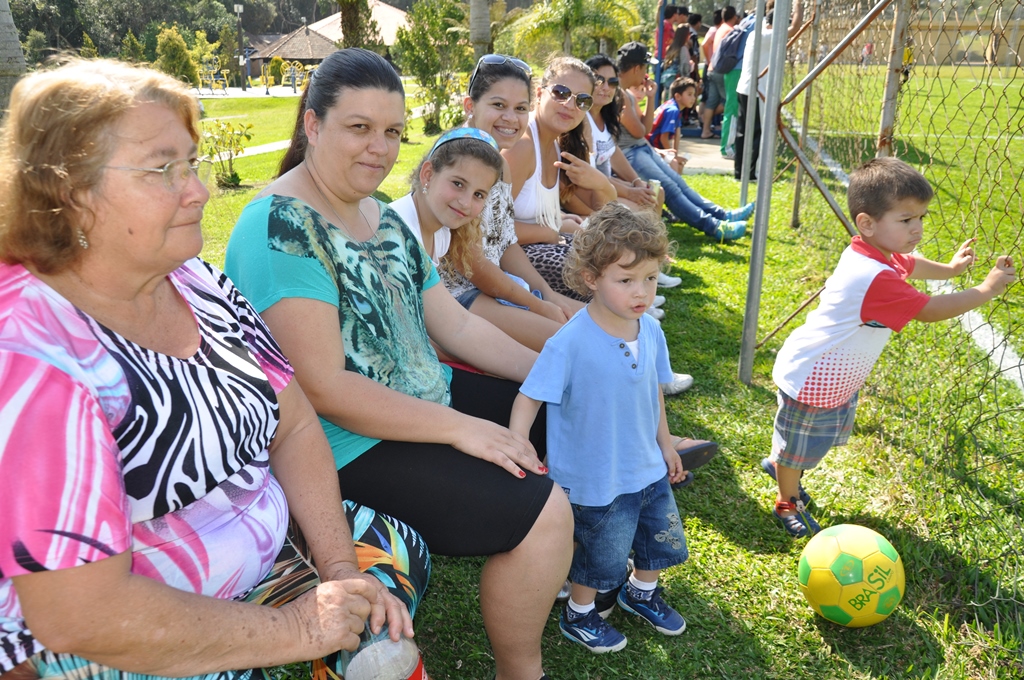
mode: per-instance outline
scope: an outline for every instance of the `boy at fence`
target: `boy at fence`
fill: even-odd
[[[670,98],[655,111],[652,129],[647,138],[651,145],[658,149],[675,149],[681,123],[682,111],[693,107],[696,103],[696,82],[688,77],[681,77],[672,82],[670,89]]]
[[[948,279],[965,271],[974,261],[973,238],[963,243],[947,265],[931,261],[913,251],[923,237],[922,222],[934,193],[927,180],[907,163],[893,158],[873,158],[851,174],[848,191],[848,209],[859,233],[842,255],[821,296],[819,306],[808,315],[806,322],[789,336],[777,356],[772,376],[778,387],[779,408],[775,419],[771,457],[761,461],[762,470],[777,480],[778,492],[774,513],[790,536],[803,537],[821,528],[805,508],[812,500],[799,482],[804,471],[816,467],[830,448],[846,444],[854,423],[858,394],[893,331],[899,332],[911,320],[934,322],[956,317],[1000,295],[1016,276],[1010,257],[1001,255],[981,285],[955,293],[930,296],[907,284],[906,279]]]
[[[663,634],[673,636],[685,632],[686,620],[663,600],[657,587],[660,570],[683,563],[689,553],[670,483],[683,479],[683,464],[672,445],[659,383],[671,377],[666,339],[659,325],[645,311],[654,299],[660,266],[669,248],[664,224],[646,212],[634,212],[613,202],[591,216],[587,229],[577,233],[564,276],[573,289],[592,294],[592,300],[548,340],[513,404],[509,428],[516,433],[529,432],[542,403],[546,402],[549,476],[566,491],[573,509],[577,545],[570,572],[572,595],[560,614],[559,627],[566,637],[598,654],[625,648],[626,638],[604,620],[616,606],[642,619]],[[635,570],[627,579],[627,561],[633,549]]]

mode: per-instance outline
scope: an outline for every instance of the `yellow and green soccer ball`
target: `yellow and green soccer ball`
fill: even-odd
[[[829,621],[848,627],[865,627],[881,622],[893,612],[903,597],[905,589],[905,575],[903,562],[889,541],[875,531],[861,526],[844,524],[826,528],[811,538],[801,554],[798,571],[800,587],[807,601],[816,612]]]

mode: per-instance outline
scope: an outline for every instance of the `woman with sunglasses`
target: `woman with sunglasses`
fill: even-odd
[[[661,205],[662,194],[655,194],[629,164],[616,142],[620,130],[618,89],[619,85],[618,71],[614,61],[605,55],[599,53],[585,62],[595,73],[594,105],[587,113],[589,127],[586,131],[588,144],[592,150],[591,163],[610,179],[617,192],[619,202],[633,209],[650,208]]]
[[[467,312],[444,288],[429,258],[396,211],[371,197],[397,161],[406,110],[401,79],[383,58],[364,49],[350,48],[331,53],[315,72],[301,98],[292,141],[277,178],[243,210],[227,246],[226,267],[268,323],[319,416],[332,447],[342,494],[415,526],[435,554],[487,557],[480,579],[480,607],[500,680],[537,680],[542,677],[541,637],[554,599],[568,571],[572,548],[572,516],[564,493],[551,482],[540,459],[546,442],[542,426],[528,440],[507,430],[511,405],[536,355],[481,318]],[[454,370],[438,361],[430,340],[447,353],[492,375]]]
[[[562,269],[573,233],[581,228],[579,216],[563,214],[562,206],[587,213],[615,199],[618,193],[605,176],[589,164],[589,152],[584,135],[585,115],[593,103],[594,74],[584,63],[571,57],[557,57],[550,63],[537,90],[537,101],[526,132],[517,144],[503,153],[512,169],[512,190],[518,239],[531,262],[554,290],[571,298],[580,299],[580,295],[568,287],[562,277]],[[589,207],[573,195],[578,190],[589,191]]]

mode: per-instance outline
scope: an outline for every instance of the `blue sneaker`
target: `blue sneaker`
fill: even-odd
[[[721,220],[715,230],[710,236],[721,242],[728,241],[732,241],[741,238],[746,233],[746,223],[741,221],[731,221]]]
[[[565,637],[572,641],[584,646],[596,654],[618,651],[626,646],[628,639],[604,620],[595,609],[571,622],[569,620],[570,613],[566,604],[562,609],[559,619],[559,627]]]
[[[649,599],[645,600],[636,599],[628,592],[631,588],[628,584],[620,590],[617,601],[619,606],[626,611],[639,617],[653,626],[657,631],[670,636],[681,635],[686,629],[686,621],[680,614],[664,602],[660,595],[662,588],[655,588]]]
[[[726,220],[729,221],[745,221],[744,222],[750,218],[754,212],[755,207],[755,203],[751,202],[744,206],[727,212]]]

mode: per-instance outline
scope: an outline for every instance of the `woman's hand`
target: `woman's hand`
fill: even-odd
[[[537,299],[536,303],[530,304],[529,311],[539,314],[563,325],[568,319],[568,317],[563,309],[551,302],[545,300]]]
[[[465,416],[465,426],[459,428],[457,438],[449,444],[455,448],[467,454],[498,465],[517,477],[522,478],[526,476],[523,468],[537,474],[547,474],[547,468],[542,465],[533,446],[528,439],[515,433],[504,427],[483,419]]]
[[[641,206],[654,206],[656,203],[656,196],[649,186],[644,183],[639,186],[632,186],[626,190],[624,198],[628,199]]]
[[[599,189],[606,180],[605,175],[585,161],[564,150],[561,154],[562,161],[555,161],[555,166],[564,170],[570,181],[576,186],[587,189]]]
[[[301,636],[314,646],[316,656],[324,656],[338,650],[354,651],[360,643],[359,635],[364,630],[364,623],[371,613],[371,600],[376,598],[375,589],[363,580],[331,581],[322,583],[285,607],[284,611],[291,613],[297,617]]]
[[[371,631],[377,634],[386,624],[389,629],[389,637],[396,642],[403,635],[409,639],[414,635],[412,619],[404,603],[392,594],[383,583],[373,576],[359,571],[356,566],[347,563],[338,565],[320,576],[324,583],[339,583],[352,597],[367,590],[360,583],[370,586],[372,597],[366,597],[369,607],[368,615],[363,617],[362,621],[368,621]]]
[[[564,314],[566,319],[570,318],[584,306],[584,303],[551,290],[545,296],[545,300],[556,305]]]

